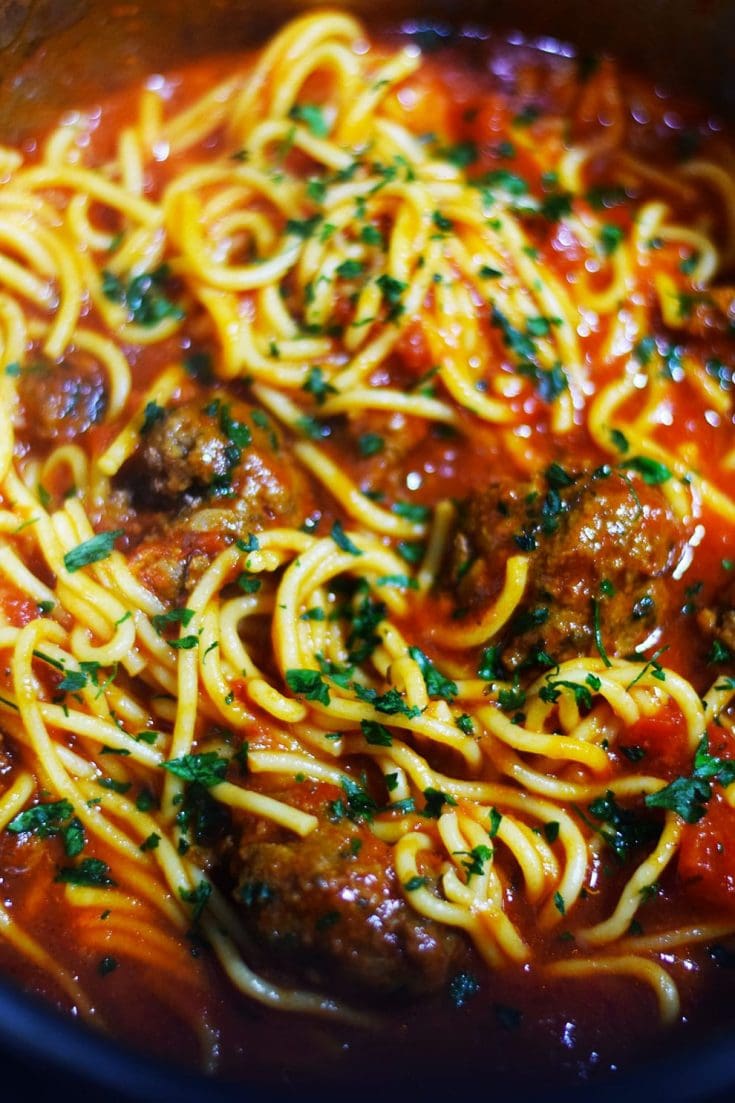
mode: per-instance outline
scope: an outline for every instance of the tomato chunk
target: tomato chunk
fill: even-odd
[[[641,771],[670,779],[690,772],[692,756],[688,743],[685,720],[679,708],[673,702],[669,702],[655,715],[643,717],[627,729],[619,739],[617,745],[623,754],[628,751],[631,758],[633,749],[644,752],[638,767]]]
[[[679,852],[678,867],[679,876],[690,894],[709,902],[735,911],[735,809],[731,807],[720,790],[715,792],[709,802],[706,815],[696,825],[685,825]]]

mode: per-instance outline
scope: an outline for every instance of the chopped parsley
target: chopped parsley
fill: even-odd
[[[448,162],[461,169],[465,169],[475,162],[478,157],[478,149],[476,143],[470,140],[464,140],[447,147],[440,148],[436,150],[437,157]]]
[[[688,777],[678,777],[662,789],[645,797],[646,806],[672,810],[686,822],[692,824],[697,822],[706,814],[706,806],[712,795],[712,786],[715,781],[725,788],[735,781],[735,760],[717,758],[709,753],[707,736],[703,735],[696,749],[692,774]]]
[[[604,224],[600,231],[599,238],[602,251],[605,256],[610,256],[615,252],[623,239],[624,235],[623,230],[619,227],[613,224]]]
[[[458,694],[457,683],[445,677],[419,648],[412,646],[408,648],[410,656],[418,665],[423,677],[428,695],[441,698],[451,702]]]
[[[359,453],[361,457],[366,458],[379,454],[384,450],[385,446],[384,438],[377,434],[373,433],[365,433],[360,436],[357,441]]]
[[[59,883],[90,887],[113,887],[115,883],[110,876],[109,866],[102,860],[90,857],[83,859],[78,865],[67,867],[60,867],[54,880]]]
[[[63,558],[66,570],[73,573],[84,567],[108,558],[113,550],[115,540],[123,535],[123,529],[102,532],[83,542],[65,554]]]
[[[421,710],[414,706],[408,706],[400,693],[397,689],[392,688],[383,694],[379,694],[375,689],[362,686],[358,683],[354,683],[354,691],[360,699],[371,705],[377,711],[389,715],[403,715],[410,719],[419,715]]]
[[[318,671],[309,669],[288,669],[285,674],[286,683],[291,691],[304,697],[308,700],[316,701],[326,706],[330,704],[330,697],[329,688]]]
[[[323,405],[329,395],[338,393],[335,387],[330,384],[324,377],[323,370],[317,366],[310,367],[310,369],[302,389],[313,396],[318,405]]]
[[[393,321],[397,320],[403,312],[404,308],[401,299],[403,292],[407,289],[407,284],[393,277],[386,273],[377,277],[376,282],[381,291],[384,302],[388,308],[388,320]]]
[[[208,788],[218,784],[225,779],[228,765],[228,760],[215,752],[204,752],[188,754],[162,763],[164,769],[187,782],[196,782]]]
[[[181,607],[177,607],[163,614],[156,614],[152,616],[151,623],[159,637],[166,628],[172,625],[179,624],[186,628],[194,616],[194,611],[190,609]]]
[[[491,860],[493,856],[493,849],[485,844],[481,844],[474,847],[469,851],[460,851],[452,852],[457,856],[462,856],[462,866],[464,867],[467,877],[467,883],[469,884],[473,876],[481,876],[485,871],[485,863]]]
[[[303,122],[315,137],[324,139],[329,135],[330,126],[322,108],[315,104],[306,103],[293,105],[288,116],[295,121]]]
[[[428,818],[438,819],[444,810],[444,805],[456,807],[458,802],[449,794],[443,792],[432,787],[429,787],[422,792],[426,802],[424,807],[421,811],[421,815]]]
[[[167,297],[164,286],[170,275],[169,267],[164,264],[153,271],[133,277],[126,283],[109,270],[102,271],[102,291],[107,299],[126,307],[133,322],[144,327],[151,327],[166,319],[182,320],[185,316],[184,311]]]
[[[372,745],[388,747],[392,746],[392,737],[388,729],[378,722],[366,720],[361,720],[361,729],[367,743]]]
[[[627,861],[635,850],[656,840],[659,835],[659,829],[655,823],[635,812],[624,808],[619,805],[612,790],[608,790],[605,795],[596,799],[588,805],[588,811],[594,819],[600,821],[604,826],[591,825],[610,847],[621,862]]]
[[[335,543],[342,550],[354,556],[361,556],[363,553],[346,534],[340,520],[335,520],[332,526],[330,534]]]
[[[285,229],[287,234],[304,239],[312,237],[316,229],[323,219],[320,215],[314,215],[310,217],[301,220],[291,219],[287,220]]]
[[[666,465],[649,457],[637,456],[625,460],[621,463],[621,467],[639,473],[646,484],[653,486],[663,484],[672,477],[672,473]]]
[[[36,835],[40,838],[47,838],[58,834],[62,824],[73,815],[73,807],[67,799],[36,805],[17,814],[7,825],[7,830],[14,834],[30,833]]]
[[[191,890],[180,888],[179,895],[183,901],[192,905],[192,920],[194,924],[198,923],[211,895],[212,887],[207,881],[202,880]]]

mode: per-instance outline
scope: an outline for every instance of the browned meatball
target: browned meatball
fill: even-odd
[[[713,603],[697,613],[697,624],[707,635],[720,641],[729,651],[731,655],[735,655],[735,581],[729,583],[716,594]]]
[[[185,605],[187,598],[206,569],[219,552],[224,550],[228,542],[224,533],[192,532],[187,527],[188,517],[179,522],[175,522],[166,530],[157,535],[146,538],[135,550],[130,561],[131,567],[140,580],[167,605],[176,606]]]
[[[419,916],[405,901],[392,862],[392,848],[375,837],[367,827],[343,820],[335,823],[323,818],[329,801],[344,795],[331,786],[303,784],[300,789],[278,794],[291,803],[320,808],[321,823],[306,839],[262,823],[244,831],[232,865],[237,881],[235,895],[251,939],[273,955],[274,964],[293,968],[309,983],[340,990],[356,989],[377,995],[402,992],[413,995],[438,989],[446,984],[463,946],[459,935]]]
[[[127,496],[136,511],[148,511],[148,534],[134,550],[130,563],[140,578],[166,602],[178,603],[191,590],[214,556],[233,541],[275,526],[299,527],[316,507],[308,478],[297,465],[288,446],[262,412],[242,402],[219,396],[207,401],[200,399],[155,412],[151,423],[142,433],[139,449],[119,474],[117,490]]]
[[[121,481],[130,491],[137,505],[163,511],[180,510],[204,503],[222,505],[247,514],[247,522],[252,528],[259,518],[261,525],[268,521],[288,524],[303,519],[308,487],[289,450],[263,412],[221,394],[207,400],[200,398],[164,409],[156,409],[147,415],[149,425],[144,424],[138,449],[121,473]]]
[[[166,410],[143,435],[134,467],[141,472],[141,480],[136,488],[140,496],[166,502],[181,498],[185,494],[202,494],[225,477],[232,465],[228,451],[229,441],[214,418],[206,414],[199,403],[190,402],[183,405]]]
[[[94,359],[77,349],[58,362],[39,357],[23,369],[19,382],[19,395],[27,434],[37,443],[43,445],[52,442],[73,440],[101,421],[104,416],[107,400],[104,375]]]
[[[558,662],[595,649],[593,605],[597,604],[602,641],[609,654],[628,655],[665,619],[669,604],[665,579],[678,559],[683,537],[660,488],[607,468],[573,478],[554,466],[545,482],[513,487],[491,486],[465,503],[453,545],[451,565],[458,605],[467,616],[477,615],[500,592],[507,558],[526,551],[531,558],[529,578],[521,608],[504,633],[503,661],[512,670],[543,652]]]

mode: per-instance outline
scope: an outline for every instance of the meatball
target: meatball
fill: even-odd
[[[697,617],[698,626],[702,629],[706,636],[713,637],[726,647],[731,655],[735,655],[735,582],[730,582],[715,595],[714,602],[698,612]]]
[[[504,663],[511,669],[533,661],[541,651],[557,662],[590,652],[595,646],[594,608],[597,601],[600,633],[609,654],[625,655],[634,651],[666,617],[669,601],[665,579],[678,560],[683,538],[661,489],[607,468],[573,477],[554,464],[543,483],[516,486],[493,485],[464,503],[452,548],[450,565],[454,590],[461,614],[478,615],[498,594],[504,575],[505,563],[510,555],[526,551],[531,559],[529,577],[521,608],[505,631]]]
[[[94,359],[77,349],[56,362],[39,356],[21,372],[18,391],[27,435],[39,445],[73,440],[103,419],[107,403],[107,396],[104,375]]]
[[[130,492],[136,506],[168,513],[207,503],[227,504],[240,510],[244,501],[251,528],[260,519],[261,525],[269,521],[288,524],[304,519],[303,501],[308,497],[308,489],[288,450],[263,412],[222,395],[207,399],[194,399],[172,407],[153,411],[148,425],[141,430],[141,442],[136,452],[120,473],[120,481]]]
[[[231,866],[237,881],[235,893],[247,930],[255,943],[274,956],[274,963],[291,966],[309,983],[379,995],[399,993],[414,995],[439,989],[448,982],[453,963],[464,948],[460,935],[418,915],[405,901],[392,862],[391,848],[373,835],[367,826],[324,819],[330,800],[337,801],[342,794],[334,786],[304,784],[279,796],[292,804],[307,802],[320,816],[321,823],[308,837],[300,838],[263,822],[245,828]]]
[[[231,466],[228,439],[216,423],[196,402],[191,402],[165,411],[144,434],[134,467],[143,476],[134,487],[139,498],[167,503],[173,502],[185,495],[202,495],[226,476]]]
[[[211,562],[228,544],[224,533],[196,532],[187,527],[188,517],[180,522],[176,522],[158,535],[148,537],[141,542],[131,556],[130,565],[137,577],[167,605],[174,607],[185,605],[187,597]]]
[[[127,496],[135,513],[148,516],[147,534],[132,553],[131,565],[136,574],[166,602],[179,603],[218,552],[235,540],[275,526],[299,527],[315,507],[310,483],[265,415],[244,403],[221,396],[190,401],[153,413],[152,423],[142,431],[140,447],[120,472],[115,490]]]

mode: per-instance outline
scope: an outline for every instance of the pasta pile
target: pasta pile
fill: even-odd
[[[387,801],[369,813],[370,829],[390,846],[406,900],[419,914],[463,931],[489,967],[533,961],[550,977],[620,974],[651,986],[666,1022],[679,1015],[677,984],[659,956],[735,932],[735,919],[702,919],[633,936],[630,924],[678,852],[684,821],[674,810],[600,922],[575,926],[575,909],[598,875],[606,837],[576,811],[609,794],[621,802],[661,792],[667,780],[639,765],[619,773],[610,758],[622,731],[669,708],[681,714],[692,756],[709,724],[726,711],[735,684],[716,678],[703,700],[686,676],[647,653],[627,660],[598,650],[532,676],[520,719],[506,704],[515,686],[477,663],[521,605],[531,561],[521,548],[509,558],[498,597],[476,619],[435,616],[433,601],[457,515],[451,500],[413,509],[372,496],[329,446],[329,419],[388,414],[453,434],[492,432],[503,464],[528,476],[543,469],[548,439],[577,441],[583,426],[602,458],[616,465],[624,448],[668,471],[662,490],[694,553],[706,511],[734,524],[733,447],[724,434],[708,453],[668,430],[678,372],[695,398],[726,422],[733,399],[705,358],[649,339],[655,315],[675,331],[686,325],[681,303],[695,301],[735,258],[735,199],[727,150],[721,163],[694,157],[666,175],[625,147],[626,109],[611,65],[581,90],[577,118],[606,109],[611,125],[566,134],[555,115],[515,119],[508,132],[531,172],[473,171],[477,153],[437,106],[437,133],[427,134],[421,107],[427,61],[415,44],[368,48],[364,30],[350,15],[319,11],[288,24],[254,60],[182,106],[170,106],[172,86],[152,79],[137,95],[137,113],[101,158],[92,111],[63,119],[34,156],[0,147],[0,580],[23,607],[0,615],[0,727],[14,764],[0,797],[0,827],[33,833],[41,821],[20,815],[53,803],[49,834],[63,832],[68,854],[60,874],[78,944],[155,968],[174,1015],[195,1015],[179,992],[205,986],[205,972],[187,951],[192,921],[233,984],[253,1000],[289,1010],[350,1014],[331,997],[274,983],[251,968],[241,919],[196,848],[188,850],[179,810],[196,764],[215,770],[205,782],[214,801],[308,836],[318,819],[258,786],[264,778],[311,779],[365,795],[355,764],[369,762],[386,781]],[[279,526],[223,542],[176,615],[131,566],[128,535],[105,523],[120,472],[136,453],[148,413],[176,401],[188,384],[183,337],[212,347],[213,387],[245,386],[261,417],[292,440],[294,459],[341,519],[330,530]],[[93,359],[106,378],[105,420],[93,438],[60,442],[43,456],[26,446],[18,385],[39,355],[56,362],[71,353]],[[1,937],[48,976],[83,1013],[92,1007],[72,968],[47,951],[37,925],[39,901],[0,909]],[[622,211],[590,201],[591,180],[603,161],[639,203]],[[407,384],[394,363],[413,339],[433,364],[430,383]],[[354,612],[382,607],[373,644],[354,661]],[[535,933],[569,930],[575,935],[539,960]],[[724,240],[709,220],[713,195],[724,211]],[[353,620],[335,614],[344,592],[353,595]],[[548,261],[564,248],[565,270]],[[85,849],[68,842],[74,823]]]

